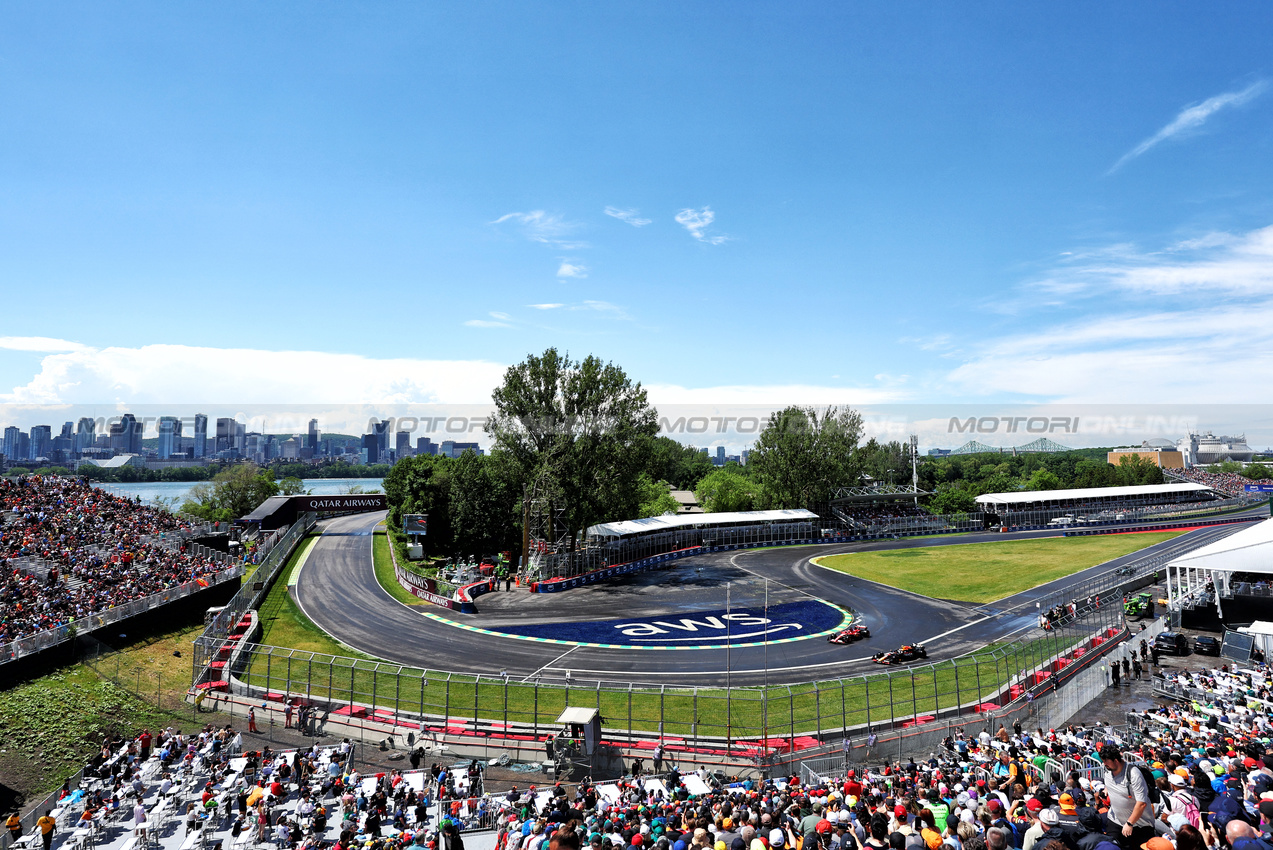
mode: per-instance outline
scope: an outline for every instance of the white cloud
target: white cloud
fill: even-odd
[[[547,213],[541,209],[528,212],[516,212],[505,214],[490,224],[516,223],[526,238],[561,249],[572,250],[587,247],[587,243],[569,237],[583,226],[578,223],[566,221],[561,215]]]
[[[566,305],[559,303],[542,303],[540,304],[535,304],[527,305],[529,308],[539,310],[552,310],[561,308]]]
[[[1273,293],[1273,225],[1241,234],[1209,233],[1194,239],[1181,240],[1160,251],[1145,251],[1123,244],[1093,251],[1073,252],[1062,265],[1029,283],[1022,293],[1028,298],[1034,295],[1107,297],[1111,290],[1135,296],[1176,296],[1204,292],[1213,296],[1247,297]]]
[[[472,319],[464,322],[464,326],[479,328],[507,328],[512,326],[508,322],[478,319]]]
[[[946,385],[976,395],[1012,393],[1072,402],[1143,402],[1171,401],[1206,403],[1254,401],[1253,388],[1273,386],[1273,301],[1273,226],[1239,234],[1213,233],[1177,242],[1158,252],[1146,252],[1124,245],[1070,254],[1076,261],[1022,287],[1023,303],[1047,310],[1040,315],[1055,315],[1056,305],[1085,308],[1085,316],[1040,324],[1029,332],[978,341],[965,361],[946,376]]]
[[[639,228],[652,223],[651,219],[643,218],[639,217],[637,209],[622,209],[611,206],[607,206],[604,210],[605,214],[625,222],[635,227]]]
[[[484,403],[502,378],[505,366],[480,360],[430,360],[410,358],[372,358],[351,354],[308,351],[274,351],[254,349],[224,349],[179,345],[148,345],[137,347],[80,348],[43,357],[38,372],[28,381],[0,394],[0,404],[107,404],[111,403],[166,404],[205,403],[209,400],[253,404]]]
[[[1265,81],[1260,80],[1240,91],[1224,93],[1183,109],[1174,120],[1135,147],[1116,162],[1107,173],[1113,173],[1129,161],[1143,154],[1161,142],[1188,131],[1199,128],[1216,112],[1226,107],[1243,105],[1262,93],[1266,87]]]
[[[654,405],[691,405],[695,406],[725,404],[756,406],[768,410],[777,410],[792,404],[809,405],[851,405],[855,406],[902,401],[909,396],[899,389],[829,387],[799,384],[783,385],[726,385],[710,387],[686,387],[674,384],[644,383],[650,400]]]
[[[9,336],[0,338],[0,349],[16,351],[39,352],[58,352],[82,350],[86,347],[79,343],[55,338],[43,337],[22,337]]]
[[[560,278],[574,278],[581,279],[587,277],[588,267],[573,261],[563,259],[557,271],[556,276]]]
[[[706,206],[700,210],[683,209],[675,215],[675,221],[680,224],[697,240],[708,244],[717,245],[727,241],[729,237],[718,235],[707,235],[703,232],[714,222],[715,214],[710,208]]]

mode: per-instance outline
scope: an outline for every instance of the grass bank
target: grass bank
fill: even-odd
[[[824,556],[816,561],[824,567],[886,585],[936,598],[981,603],[993,601],[1080,571],[1176,537],[1183,531],[1001,541]]]

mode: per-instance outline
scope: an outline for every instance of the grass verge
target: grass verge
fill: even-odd
[[[981,603],[993,601],[1080,571],[1176,537],[1183,532],[1170,531],[1136,534],[1004,541],[832,555],[819,558],[818,563],[828,568],[889,586],[936,598]]]
[[[262,629],[261,643],[273,646],[282,646],[314,653],[368,658],[337,641],[315,624],[302,612],[289,593],[288,579],[292,570],[307,551],[309,541],[302,541],[291,556],[258,611]]]
[[[382,526],[378,526],[374,533],[373,544],[373,555],[375,575],[382,588],[396,600],[410,606],[417,606],[430,604],[415,596],[398,582],[395,575],[390,548],[393,544]]]

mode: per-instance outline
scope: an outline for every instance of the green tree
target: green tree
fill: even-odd
[[[760,483],[734,471],[725,469],[718,469],[706,476],[699,482],[695,491],[700,504],[707,513],[735,511],[748,511],[761,509],[765,506],[766,498],[763,488]]]
[[[400,460],[384,478],[384,488],[389,509],[388,525],[393,529],[402,529],[402,514],[427,514],[430,520],[429,534],[421,540],[426,552],[433,554],[452,554],[452,525],[450,519],[450,477],[453,460],[436,456],[422,455]]]
[[[648,476],[655,481],[666,481],[676,489],[691,490],[705,476],[711,473],[715,467],[707,455],[695,448],[684,445],[668,437],[655,437],[651,444],[650,459],[646,469]]]
[[[496,450],[508,453],[515,482],[521,490],[542,474],[557,485],[561,494],[564,519],[571,531],[573,548],[577,534],[595,522],[635,517],[640,503],[640,474],[647,468],[658,419],[641,385],[632,381],[621,368],[592,356],[577,362],[551,348],[507,369],[502,384],[492,392],[495,410],[484,428],[494,441]]]
[[[1261,463],[1251,463],[1244,468],[1242,475],[1251,480],[1255,480],[1268,479],[1273,476],[1273,472],[1270,471],[1269,467]]]
[[[936,493],[928,505],[934,513],[943,514],[970,513],[976,509],[975,497],[973,493],[966,488],[953,483],[943,483],[938,486]]]
[[[278,494],[278,487],[274,482],[271,474],[250,463],[243,463],[230,466],[218,473],[209,485],[197,485],[191,490],[187,501],[183,506],[183,511],[211,521],[233,521],[250,513],[268,498]]]
[[[639,478],[640,500],[637,516],[643,518],[673,514],[679,513],[680,503],[671,495],[667,486],[659,481],[652,480],[649,475],[643,473]]]
[[[1164,479],[1161,469],[1153,462],[1143,456],[1125,454],[1120,459],[1117,469],[1118,483],[1124,486],[1162,484]]]
[[[516,509],[519,495],[511,478],[507,460],[501,456],[482,456],[467,450],[451,464],[449,510],[454,554],[488,555],[502,550],[519,548],[520,524]]]
[[[863,430],[861,415],[848,408],[830,407],[821,412],[816,409],[792,406],[771,415],[749,458],[749,465],[754,466],[759,480],[776,506],[783,508],[819,507],[827,503],[836,487],[855,483],[861,473],[855,451]]]
[[[1064,488],[1064,484],[1057,475],[1045,468],[1040,467],[1033,472],[1026,484],[1025,489],[1031,491],[1055,490]]]
[[[278,484],[280,495],[302,495],[310,493],[304,488],[302,479],[298,477],[289,476],[282,479]]]

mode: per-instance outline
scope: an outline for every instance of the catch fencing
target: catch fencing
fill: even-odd
[[[220,612],[210,618],[196,645],[219,645],[230,630],[247,611],[258,609],[296,546],[315,524],[317,516],[313,513],[304,513],[280,535],[250,577]]]
[[[843,738],[847,730],[870,734],[999,709],[1081,658],[1121,628],[1121,612],[1117,604],[1082,610],[1047,631],[1033,630],[1021,639],[948,661],[925,663],[876,673],[808,683],[765,687],[674,687],[618,681],[538,677],[524,682],[505,676],[465,675],[278,647],[249,645],[237,656],[230,692],[255,699],[305,699],[326,715],[418,728],[421,734],[473,736],[475,742],[502,737],[513,748],[518,740],[533,742],[546,732],[557,731],[556,719],[566,707],[595,707],[602,714],[606,740],[624,746],[661,737],[670,750],[696,754],[697,758],[751,759],[757,762]],[[196,678],[219,651],[222,640],[196,641],[193,667]]]

